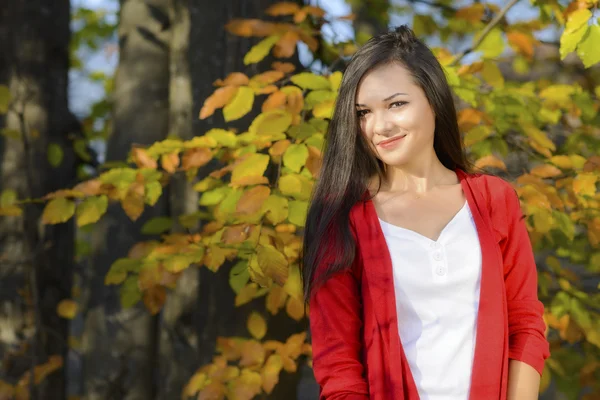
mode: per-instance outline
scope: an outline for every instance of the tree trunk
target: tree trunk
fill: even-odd
[[[15,134],[0,136],[0,190],[15,192],[19,199],[39,198],[47,193],[74,183],[75,173],[74,159],[69,136],[78,130],[77,121],[68,109],[67,90],[69,61],[70,19],[70,1],[31,0],[27,1],[4,1],[0,6],[0,83],[9,87],[12,100],[7,115],[0,115],[0,129],[6,129]],[[13,383],[24,373],[34,366],[46,362],[49,356],[56,355],[66,359],[67,350],[68,322],[56,314],[57,303],[71,295],[74,234],[72,221],[54,226],[40,225],[42,204],[25,205],[22,216],[0,217],[0,354],[3,360],[0,366],[0,377]],[[66,398],[64,367],[49,376],[39,388],[33,388],[32,399],[62,399]],[[63,158],[57,167],[49,166],[47,148],[50,143],[59,145],[63,151]]]
[[[156,394],[155,374],[158,362],[158,319],[152,316],[141,304],[129,309],[122,309],[119,299],[118,287],[104,285],[104,278],[111,265],[116,259],[127,256],[129,250],[137,241],[150,239],[141,235],[140,228],[151,217],[168,215],[168,203],[163,196],[154,207],[146,209],[140,218],[134,223],[126,216],[120,205],[110,206],[107,213],[98,223],[94,231],[92,256],[94,268],[90,271],[87,284],[89,293],[83,338],[84,366],[83,376],[86,399],[145,400],[154,399]],[[115,77],[115,88],[113,102],[113,132],[108,142],[107,161],[124,161],[133,144],[148,144],[165,139],[168,133],[169,41],[168,0],[122,0],[119,26],[120,60]]]

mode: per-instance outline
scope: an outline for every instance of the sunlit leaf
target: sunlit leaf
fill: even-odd
[[[245,191],[238,202],[236,207],[236,211],[243,214],[252,214],[260,210],[264,203],[270,195],[270,188],[266,186],[258,185],[249,190]]]
[[[493,28],[485,37],[476,50],[482,51],[485,58],[495,58],[502,54],[505,48],[505,44],[501,29],[497,28]]]
[[[328,79],[320,75],[318,75],[308,72],[303,72],[293,76],[290,78],[293,83],[299,86],[303,89],[317,90],[320,89],[331,89],[331,85]]]
[[[256,312],[252,312],[247,322],[247,326],[248,330],[253,337],[260,340],[265,336],[267,329],[266,321],[261,315]]]
[[[583,62],[584,66],[588,68],[595,64],[600,62],[600,51],[598,48],[600,41],[600,25],[591,25],[588,30],[586,34],[577,48],[577,53]]]
[[[108,206],[108,198],[104,195],[99,196],[92,196],[87,198],[81,203],[77,206],[76,213],[76,217],[77,225],[81,227],[85,225],[97,222],[106,211]]]
[[[60,301],[57,307],[57,313],[60,317],[68,319],[73,319],[77,313],[78,307],[77,303],[70,299],[65,299]]]
[[[266,169],[269,162],[269,156],[265,154],[251,154],[243,161],[234,167],[231,177],[231,182],[234,183],[246,177],[255,176],[262,176]]]
[[[279,36],[272,35],[274,36],[269,36],[258,43],[251,48],[245,56],[243,61],[245,65],[256,63],[260,61],[266,57],[269,53],[271,49],[279,39]]]
[[[200,119],[204,119],[212,115],[216,109],[221,108],[228,104],[236,95],[238,91],[238,86],[229,85],[220,88],[216,90],[213,94],[206,99],[200,112],[199,117]]]
[[[301,168],[305,165],[309,155],[306,145],[302,144],[291,144],[287,149],[283,155],[283,161],[285,166],[289,168],[295,172],[300,172]]]
[[[262,375],[262,387],[264,391],[268,394],[270,394],[279,380],[279,375],[283,367],[283,363],[280,355],[276,354],[272,354],[266,361],[261,373]]]
[[[55,224],[62,223],[67,221],[74,215],[75,211],[75,203],[72,201],[65,198],[60,197],[52,200],[45,206],[42,216],[42,222],[46,224]]]
[[[290,222],[298,226],[304,226],[308,209],[308,202],[304,201],[298,201],[294,200],[289,202],[289,214],[288,218]]]
[[[223,109],[223,113],[225,121],[228,122],[239,119],[251,111],[254,101],[254,91],[250,88],[246,86],[241,86],[237,91],[237,92],[233,98]]]

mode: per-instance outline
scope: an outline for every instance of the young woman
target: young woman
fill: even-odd
[[[537,297],[537,274],[532,249],[515,189],[501,178],[475,171],[465,157],[450,89],[442,68],[432,53],[405,25],[393,31],[373,38],[354,55],[345,72],[328,133],[321,170],[312,199],[305,230],[302,265],[305,298],[309,302],[314,373],[321,390],[320,399],[427,400],[537,399],[540,378],[549,350],[543,319],[543,306]]]

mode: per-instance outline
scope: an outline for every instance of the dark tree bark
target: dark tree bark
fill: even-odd
[[[93,267],[89,273],[87,285],[88,294],[83,339],[84,365],[83,380],[86,399],[147,400],[155,398],[156,392],[155,376],[158,360],[158,318],[153,316],[141,305],[128,309],[121,308],[117,286],[104,286],[104,278],[111,265],[117,258],[126,257],[130,248],[137,242],[149,238],[141,235],[140,230],[143,223],[153,216],[168,215],[168,203],[163,196],[154,207],[146,209],[140,218],[134,223],[127,216],[119,205],[110,206],[107,213],[96,226],[93,236]],[[170,31],[168,17],[168,0],[122,0],[119,26],[120,60],[115,77],[113,105],[113,132],[108,141],[107,161],[124,161],[133,144],[149,144],[167,137],[169,126],[169,51]]]
[[[75,173],[74,159],[69,136],[79,131],[77,121],[68,109],[67,90],[69,61],[70,19],[69,0],[32,0],[28,1],[4,1],[0,5],[0,84],[9,87],[12,99],[8,112],[0,117],[0,128],[20,133],[16,138],[0,136],[0,190],[14,190],[20,199],[38,198],[47,193],[74,183]],[[43,204],[26,205],[22,216],[0,217],[0,356],[0,377],[14,383],[23,373],[44,362],[51,356],[60,356],[65,360],[67,353],[68,321],[57,316],[56,307],[61,300],[70,297],[73,266],[74,231],[72,222],[50,226],[41,225],[40,220]],[[65,399],[65,374],[62,368],[49,376],[39,388],[33,388],[32,399]],[[48,164],[47,149],[50,143],[60,144],[64,154],[61,164],[54,168]]]

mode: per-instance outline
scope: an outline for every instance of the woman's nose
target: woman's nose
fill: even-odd
[[[392,125],[391,121],[387,118],[386,113],[380,113],[373,113],[373,127],[372,129],[374,134],[386,136],[390,132]]]

